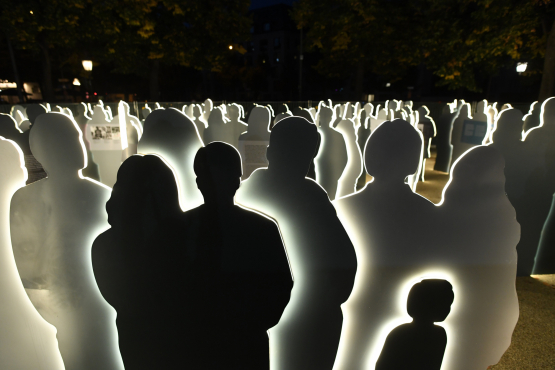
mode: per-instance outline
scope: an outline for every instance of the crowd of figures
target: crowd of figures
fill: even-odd
[[[244,108],[238,103],[213,107],[211,101],[175,109],[144,109],[144,122],[129,114],[129,107],[122,102],[115,117],[101,104],[91,107],[83,104],[75,118],[72,111],[48,112],[48,106],[29,106],[19,120],[0,114],[1,198],[0,292],[5,298],[0,306],[1,337],[9,344],[0,348],[0,361],[11,369],[151,369],[155,368],[308,370],[397,369],[484,369],[498,362],[508,346],[519,315],[515,281],[521,222],[523,243],[526,227],[532,235],[532,217],[540,217],[532,209],[551,191],[555,113],[555,99],[543,102],[537,124],[523,135],[523,115],[509,107],[487,120],[488,103],[481,102],[472,118],[465,102],[450,104],[436,126],[425,106],[413,111],[412,104],[395,101],[379,106],[322,102],[316,108],[291,110],[285,105],[276,115],[269,106],[254,105],[243,123]],[[430,142],[437,132],[438,166],[445,162],[451,177],[439,206],[414,192],[417,182],[423,180],[425,158],[430,158]],[[549,260],[551,234],[544,231],[540,251]],[[26,182],[28,175],[42,173],[45,178]]]

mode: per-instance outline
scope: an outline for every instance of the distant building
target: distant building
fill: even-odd
[[[277,100],[284,99],[294,96],[297,88],[298,80],[290,77],[298,75],[299,61],[299,50],[300,36],[295,24],[289,14],[292,7],[285,4],[278,4],[270,6],[252,9],[253,23],[251,30],[251,40],[243,45],[247,51],[244,56],[247,66],[260,68],[265,72],[266,80],[264,84],[261,80],[257,98],[261,100]]]

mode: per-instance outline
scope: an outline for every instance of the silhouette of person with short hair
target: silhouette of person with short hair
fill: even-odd
[[[81,177],[81,170],[87,165],[82,133],[73,119],[61,113],[47,113],[39,116],[34,123],[30,135],[30,148],[47,171],[48,177],[18,190],[12,199],[10,214],[12,243],[18,270],[29,297],[39,312],[46,320],[57,328],[57,337],[61,354],[67,369],[122,369],[122,362],[118,351],[114,311],[102,298],[94,279],[90,258],[91,242],[97,233],[106,226],[104,206],[109,197],[109,189],[93,180]]]
[[[181,270],[185,262],[180,251],[179,229],[174,221],[181,215],[176,180],[172,171],[160,157],[153,155],[133,155],[123,162],[118,172],[118,177],[106,207],[110,228],[95,239],[92,249],[92,260],[96,281],[103,296],[117,311],[117,325],[121,355],[126,369],[136,369],[173,368],[184,361],[183,351],[177,349],[182,343],[174,333],[180,329],[181,308],[184,298],[179,292],[181,284]]]
[[[434,325],[435,322],[443,322],[449,314],[454,299],[454,295],[451,284],[447,280],[433,279],[426,279],[412,286],[407,301],[407,312],[414,320],[410,323],[401,325],[392,330],[387,337],[381,353],[376,365],[376,370],[396,370],[400,369],[407,370],[411,369],[418,370],[440,370],[444,355],[447,342],[447,334],[443,327]]]
[[[273,128],[267,153],[269,168],[256,170],[242,186],[237,195],[238,202],[263,212],[276,219],[283,234],[295,280],[291,301],[277,327],[270,330],[272,352],[280,353],[272,359],[272,370],[318,369],[318,370],[332,369],[336,355],[343,321],[340,305],[346,301],[352,289],[356,272],[356,258],[352,244],[339,220],[326,192],[307,175],[318,144],[318,132],[315,125],[300,117],[288,117],[278,122]]]
[[[248,369],[257,370],[269,368],[269,343],[267,330],[277,324],[289,300],[293,283],[286,253],[277,224],[272,220],[257,213],[236,205],[234,201],[235,192],[239,188],[242,169],[239,153],[233,146],[220,142],[214,142],[199,150],[195,158],[194,169],[197,176],[197,184],[205,200],[204,204],[183,214],[179,222],[187,263],[181,269],[184,300],[182,309],[183,331],[182,341],[186,359],[192,368],[205,369]]]

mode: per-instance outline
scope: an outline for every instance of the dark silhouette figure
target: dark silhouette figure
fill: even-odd
[[[376,365],[376,370],[411,370],[440,370],[444,355],[447,342],[447,334],[443,327],[434,325],[435,322],[443,322],[449,314],[454,299],[454,295],[451,284],[447,280],[428,279],[415,284],[409,292],[407,303],[407,312],[414,320],[410,323],[401,325],[392,330],[388,336]]]
[[[437,123],[437,134],[436,139],[437,155],[434,170],[445,172],[449,172],[450,170],[453,148],[451,143],[451,139],[454,121],[458,116],[458,111],[451,112],[449,105],[446,105],[440,118]]]
[[[346,167],[348,159],[347,149],[344,136],[330,125],[333,123],[333,110],[325,106],[321,106],[319,114],[320,126],[318,130],[322,138],[322,144],[316,159],[317,181],[326,191],[330,200],[334,200],[337,192],[338,181]]]
[[[317,127],[301,117],[288,117],[278,122],[273,128],[267,153],[269,164],[267,169],[256,170],[242,186],[237,195],[238,202],[263,212],[276,219],[283,234],[295,280],[291,301],[278,325],[270,330],[272,352],[280,355],[271,358],[273,370],[289,370],[332,369],[337,351],[343,319],[340,306],[348,298],[353,286],[356,269],[356,258],[353,246],[324,190],[314,181],[306,176],[318,144]]]
[[[184,364],[186,358],[182,338],[175,333],[182,333],[183,304],[188,301],[183,291],[183,269],[188,267],[183,246],[178,234],[179,228],[175,226],[180,213],[177,184],[173,172],[160,157],[153,155],[142,156],[134,155],[123,162],[118,172],[117,179],[106,207],[111,228],[98,236],[92,245],[92,262],[96,281],[104,299],[118,311],[116,321],[119,338],[119,347],[126,370],[175,368],[177,364]]]
[[[184,250],[190,265],[183,270],[183,284],[186,301],[183,308],[184,332],[183,348],[187,348],[187,360],[196,369],[269,369],[268,329],[277,324],[289,300],[292,286],[292,278],[279,229],[274,221],[249,210],[235,205],[234,196],[240,184],[241,168],[239,153],[230,145],[216,141],[198,151],[194,165],[198,187],[202,193],[205,201],[204,205],[184,213],[180,221],[180,229],[185,241]]]

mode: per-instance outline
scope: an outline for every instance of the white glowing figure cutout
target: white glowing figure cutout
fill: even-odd
[[[260,211],[274,218],[281,229],[294,278],[294,285],[290,301],[284,312],[278,325],[270,329],[270,368],[275,370],[331,369],[335,359],[341,332],[342,313],[340,306],[348,297],[352,288],[356,267],[356,261],[352,244],[337,217],[334,209],[322,187],[306,176],[315,153],[318,141],[318,131],[314,124],[303,118],[294,116],[282,119],[272,130],[267,155],[269,161],[268,168],[257,169],[240,187],[236,198],[239,203]],[[332,120],[331,110],[321,107],[322,123],[328,125]]]
[[[13,369],[33,369],[60,370],[64,369],[64,364],[60,355],[56,338],[56,329],[42,318],[33,305],[26,294],[14,258],[10,236],[10,199],[17,190],[24,187],[27,179],[27,175],[21,150],[13,141],[0,137],[0,154],[3,159],[0,165],[0,176],[2,180],[0,188],[0,278],[1,282],[0,293],[3,297],[0,318],[2,323],[1,338],[10,346],[3,346],[0,350],[0,358],[2,358],[2,367]]]
[[[339,350],[334,370],[354,370],[373,369],[383,347],[386,336],[396,326],[410,321],[406,311],[407,290],[416,282],[426,278],[444,279],[452,283],[455,299],[450,313],[442,326],[446,329],[447,341],[442,368],[460,370],[485,368],[496,363],[507,348],[518,317],[518,304],[514,282],[516,267],[516,247],[519,232],[514,211],[504,192],[503,158],[494,149],[482,146],[469,150],[455,164],[439,208],[413,191],[403,181],[406,176],[416,171],[420,164],[422,140],[410,124],[401,120],[383,123],[370,137],[366,145],[365,162],[367,172],[375,178],[362,191],[334,202],[340,219],[354,244],[357,256],[358,268],[353,292],[343,307],[345,317]],[[427,228],[431,221],[440,225],[432,234]]]
[[[44,319],[56,327],[59,347],[66,368],[85,369],[104,369],[123,370],[123,365],[119,352],[115,322],[116,313],[104,300],[96,284],[91,265],[91,245],[96,236],[108,227],[105,212],[105,204],[110,196],[110,188],[82,176],[81,172],[87,165],[86,152],[81,131],[75,121],[66,115],[58,113],[47,113],[39,116],[35,121],[29,140],[32,152],[43,166],[49,177],[18,190],[12,199],[10,215],[12,244],[19,273],[28,296]],[[34,232],[30,233],[28,227],[32,223]],[[45,254],[51,258],[43,258]]]

